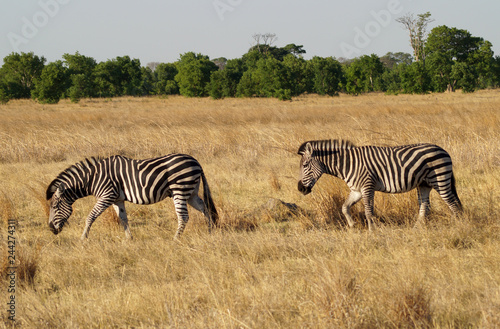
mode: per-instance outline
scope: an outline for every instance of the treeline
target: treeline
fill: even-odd
[[[302,46],[291,44],[279,48],[270,44],[257,44],[240,58],[232,59],[219,58],[211,60],[208,56],[191,52],[181,55],[179,60],[173,63],[150,63],[144,67],[139,60],[124,56],[98,63],[91,57],[79,54],[63,54],[63,59],[46,64],[46,59],[31,53],[13,53],[4,58],[4,63],[0,70],[0,101],[4,103],[11,99],[32,98],[43,103],[56,103],[63,97],[77,103],[81,98],[180,94],[189,97],[202,97],[209,96],[215,99],[230,97],[276,97],[283,100],[305,93],[316,93],[322,95],[336,95],[341,92],[355,95],[374,91],[390,93],[419,93],[453,91],[460,89],[465,92],[472,92],[479,89],[499,87],[500,83],[500,57],[494,56],[491,43],[479,37],[472,36],[468,31],[440,25],[431,31],[425,43],[424,55],[416,62],[409,53],[388,53],[384,56],[368,55],[353,59],[339,59],[316,56],[306,61],[302,56],[305,52]]]

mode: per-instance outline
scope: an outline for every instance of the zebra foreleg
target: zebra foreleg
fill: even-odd
[[[350,194],[345,202],[342,207],[342,211],[347,220],[349,227],[353,227],[354,226],[354,222],[352,218],[350,208],[362,198],[362,194],[358,191],[351,190]]]
[[[120,219],[121,223],[123,226],[125,231],[126,237],[132,239],[133,237],[131,233],[129,228],[127,215],[126,213],[125,206],[123,201],[119,201],[112,205],[116,213]]]
[[[94,206],[92,210],[86,220],[86,224],[83,233],[81,237],[82,240],[87,238],[88,236],[89,231],[92,225],[96,218],[104,212],[112,203],[107,200],[98,200]]]

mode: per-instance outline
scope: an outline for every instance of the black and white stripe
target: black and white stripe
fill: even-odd
[[[89,158],[74,165],[61,172],[56,179],[51,182],[46,191],[46,197],[50,202],[49,226],[55,234],[59,233],[72,212],[72,205],[77,199],[91,195],[96,196],[96,202],[91,212],[88,216],[82,238],[87,237],[92,224],[99,215],[109,206],[113,206],[121,220],[127,236],[131,238],[124,202],[128,201],[137,204],[152,204],[169,197],[173,198],[174,204],[178,219],[178,229],[174,237],[178,238],[182,233],[189,219],[187,203],[204,214],[208,221],[209,229],[216,224],[218,217],[204,173],[198,161],[189,155],[181,154],[171,154],[165,156],[144,160],[135,160],[120,156],[113,156],[103,159]],[[200,179],[203,183],[204,196],[202,201],[198,195]]]
[[[374,192],[397,193],[405,192],[418,188],[419,214],[418,220],[423,221],[429,209],[429,196],[431,189],[435,189],[450,208],[453,214],[459,214],[462,210],[462,206],[456,191],[451,159],[448,153],[440,147],[432,144],[421,144],[390,147],[365,146],[357,147],[347,141],[337,140],[307,141],[300,146],[298,154],[302,156],[300,164],[301,172],[301,178],[298,184],[298,190],[307,195],[323,173],[339,177],[346,182],[352,192],[343,205],[342,210],[350,227],[354,225],[350,210],[351,206],[363,198],[368,225],[370,229],[373,224]]]

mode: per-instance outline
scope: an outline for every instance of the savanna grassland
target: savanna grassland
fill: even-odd
[[[188,99],[184,97],[92,99],[75,104],[63,101],[56,105],[41,105],[28,100],[12,101],[0,107],[0,197],[2,273],[1,326],[11,327],[8,312],[7,220],[16,220],[16,324],[24,328],[87,328],[92,327],[149,328],[500,328],[500,90],[473,93],[385,96],[380,94],[332,97],[304,96],[285,103],[274,99]],[[110,210],[97,219],[86,242],[80,240],[85,218],[93,206],[93,197],[77,201],[68,224],[57,237],[48,230],[44,189],[62,170],[86,157],[119,154],[136,158],[147,158],[177,152],[192,154],[203,166],[220,215],[220,227],[209,235],[203,216],[191,209],[191,217],[181,241],[173,241],[177,223],[171,199],[151,206],[126,205],[134,240],[128,240]],[[343,181],[324,176],[307,197],[297,192],[299,158],[296,150],[306,139],[345,138],[356,144],[393,145],[422,142],[436,143],[448,151],[453,159],[458,192],[465,209],[464,218],[454,219],[435,191],[431,193],[432,213],[424,227],[413,227],[418,209],[416,191],[398,195],[375,194],[375,209],[381,225],[375,232],[367,231],[361,202],[353,208],[358,225],[346,230],[340,207],[349,192]],[[292,212],[271,199],[297,204],[300,210]]]

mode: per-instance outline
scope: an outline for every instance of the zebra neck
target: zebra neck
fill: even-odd
[[[72,204],[77,200],[84,197],[88,196],[91,194],[86,186],[69,186],[65,184],[66,185],[62,195],[67,202],[71,204]]]
[[[328,171],[327,173],[336,177],[343,179],[345,178],[345,168],[346,162],[349,162],[348,152],[343,149],[337,150],[332,157],[329,162],[327,162],[328,165],[326,166]]]

